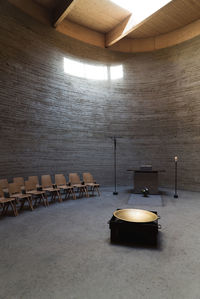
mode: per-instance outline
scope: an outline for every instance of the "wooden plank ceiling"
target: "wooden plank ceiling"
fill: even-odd
[[[139,39],[155,37],[168,33],[188,25],[200,19],[200,0],[173,0],[169,3],[153,14],[138,24],[133,23],[134,13],[132,14],[128,11],[115,4],[109,0],[25,0],[28,2],[33,2],[49,12],[52,21],[52,25],[57,28],[58,31],[64,32],[65,30],[71,32],[68,26],[73,26],[76,36],[80,30],[80,35],[84,32],[91,32],[92,36],[96,36],[101,33],[105,42],[104,46],[107,47],[111,46],[124,38],[133,39]],[[23,0],[8,0],[11,2],[18,2],[18,7],[20,1],[24,3]]]
[[[61,0],[34,0],[34,1],[45,8],[49,10],[52,10],[59,5],[60,1]]]
[[[170,32],[189,24],[196,20],[200,18],[200,0],[195,1],[191,0],[177,0],[173,1],[160,10],[148,20],[142,24],[126,37],[133,38],[142,38],[156,36],[165,33]]]

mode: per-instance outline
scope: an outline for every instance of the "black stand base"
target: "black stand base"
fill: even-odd
[[[118,219],[113,215],[109,222],[111,244],[115,244],[131,246],[154,247],[158,248],[159,244],[157,241],[158,241],[158,228],[159,230],[158,220],[152,222],[146,223],[138,223],[130,222]],[[157,214],[156,210],[151,212]]]
[[[118,192],[113,192],[113,195],[118,195]]]
[[[178,195],[176,194],[175,193],[174,198],[178,198]]]

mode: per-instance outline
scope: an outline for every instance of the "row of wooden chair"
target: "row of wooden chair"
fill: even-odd
[[[28,204],[31,210],[33,210],[33,200],[35,202],[34,207],[35,207],[42,202],[45,207],[49,206],[48,196],[50,195],[52,201],[62,202],[61,194],[64,193],[67,200],[71,195],[73,199],[76,199],[76,194],[78,193],[80,197],[84,196],[89,197],[90,191],[94,195],[95,190],[100,195],[99,189],[99,185],[94,181],[93,176],[89,173],[83,173],[83,182],[77,173],[69,173],[69,182],[67,182],[65,176],[62,174],[55,174],[55,183],[52,183],[51,176],[49,175],[41,175],[41,186],[39,183],[39,178],[36,176],[29,176],[25,182],[23,177],[17,177],[13,178],[13,182],[9,184],[7,179],[0,179],[0,206],[2,209],[2,215],[5,215],[10,206],[15,216],[19,215],[18,214],[17,205],[19,204],[21,210],[26,202]]]

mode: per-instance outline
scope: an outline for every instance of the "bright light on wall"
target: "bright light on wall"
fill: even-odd
[[[109,67],[107,66],[102,66],[92,65],[81,62],[66,58],[64,58],[64,72],[71,75],[87,79],[98,80],[106,80],[110,79],[113,80],[123,78],[123,69],[122,65]]]
[[[101,80],[107,80],[108,78],[107,66],[99,66],[91,65],[80,62],[75,61],[75,60],[64,58],[64,72],[72,75],[75,76],[88,79]]]
[[[108,78],[108,74],[107,67],[105,66],[96,66],[92,65],[84,64],[85,74],[85,78],[89,79],[100,80],[107,80]]]
[[[158,10],[162,7],[166,5],[168,3],[172,1],[173,0],[110,0],[110,1],[127,10],[132,13],[133,18],[135,22],[133,23],[138,23],[142,21]]]
[[[113,80],[118,79],[123,77],[123,70],[122,65],[118,65],[120,66],[111,66],[110,69],[110,76],[111,80]]]

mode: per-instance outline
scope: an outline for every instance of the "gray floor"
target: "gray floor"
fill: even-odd
[[[111,245],[109,239],[109,228],[107,222],[116,208],[137,207],[127,203],[130,197],[129,188],[119,188],[119,196],[112,196],[112,189],[106,188],[102,190],[101,197],[86,198],[54,204],[48,208],[40,207],[33,212],[25,211],[18,217],[5,217],[0,219],[0,298],[5,299],[53,298],[82,299],[98,299],[155,298],[196,299],[200,298],[199,292],[200,286],[200,193],[179,191],[179,199],[173,199],[173,193],[166,189],[162,197],[163,205],[155,208],[161,216],[160,223],[162,227],[160,234],[161,242],[160,248],[156,249],[128,247],[117,245]]]

